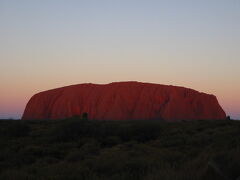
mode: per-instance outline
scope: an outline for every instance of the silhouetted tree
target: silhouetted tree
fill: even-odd
[[[85,111],[82,115],[82,119],[84,120],[88,120],[88,113],[86,112]]]

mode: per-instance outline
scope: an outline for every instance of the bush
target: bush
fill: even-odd
[[[2,129],[1,136],[17,137],[21,137],[28,136],[30,132],[30,127],[26,124],[22,122],[11,122],[3,131]]]
[[[55,121],[0,121],[0,179],[71,179],[96,180],[121,180],[125,179],[138,180],[155,180],[159,179],[170,180],[217,180],[221,179],[211,167],[211,163],[222,170],[231,179],[236,179],[240,174],[240,155],[240,140],[239,136],[240,128],[240,122],[236,121],[202,121],[171,123],[166,123],[154,121],[88,121],[70,118],[70,119]]]

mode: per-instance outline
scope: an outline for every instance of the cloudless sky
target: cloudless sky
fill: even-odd
[[[121,0],[117,1],[109,0],[0,0],[0,118],[20,118],[27,102],[34,93],[63,86],[88,82],[95,83],[109,83],[115,81],[136,81],[183,86],[195,89],[202,92],[216,95],[220,104],[229,116],[236,119],[240,119],[240,0],[234,0],[141,0]]]

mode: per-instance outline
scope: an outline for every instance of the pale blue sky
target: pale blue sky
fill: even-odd
[[[0,118],[20,117],[27,102],[34,93],[56,87],[86,82],[99,83],[105,83],[116,81],[136,80],[146,82],[184,86],[216,95],[224,109],[232,117],[240,119],[240,70],[240,0],[167,0],[163,1],[159,0],[123,0],[119,1],[105,0],[41,0],[37,1],[27,0],[0,0],[0,80],[1,84],[0,103]]]

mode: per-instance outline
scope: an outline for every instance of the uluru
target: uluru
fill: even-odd
[[[80,116],[84,113],[88,114],[89,119],[94,120],[160,120],[169,121],[192,120],[210,120],[225,119],[226,115],[215,96],[204,93],[191,89],[182,87],[130,81],[131,82],[116,82],[108,84],[94,84],[88,83],[63,87],[42,92],[35,94],[28,102],[22,117],[23,120],[38,119],[62,119],[74,116]]]

